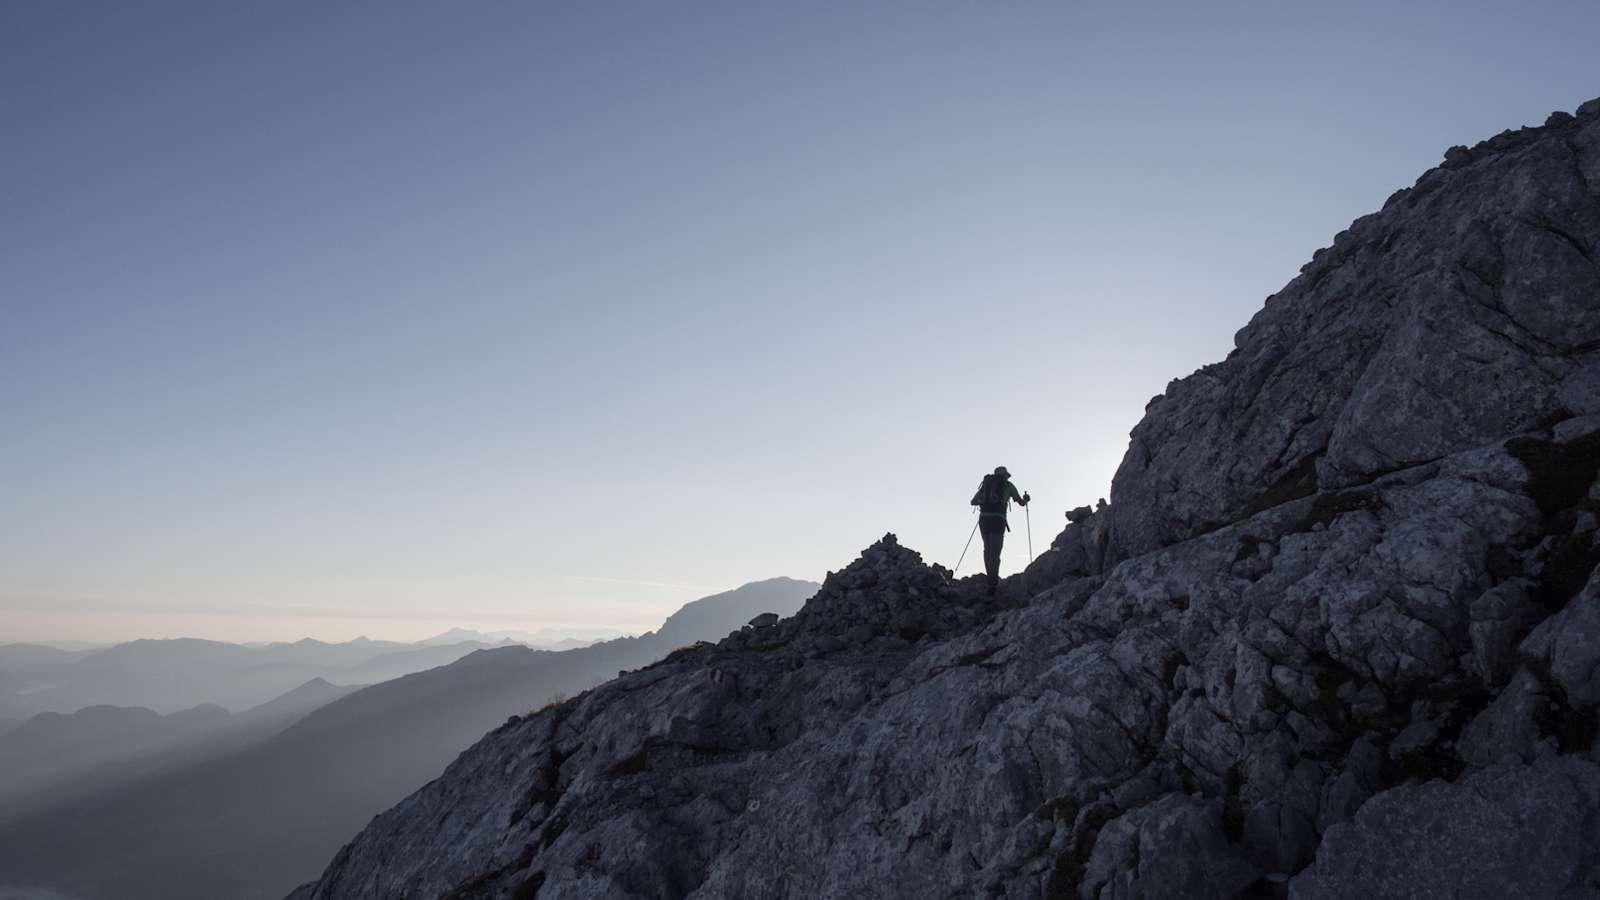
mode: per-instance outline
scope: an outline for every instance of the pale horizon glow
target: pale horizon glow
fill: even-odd
[[[489,631],[577,625],[648,631],[688,600],[777,575],[819,581],[888,531],[930,560],[953,566],[973,523],[967,500],[982,473],[1004,463],[1033,495],[1032,547],[1047,548],[1067,509],[1105,497],[1131,428],[1165,384],[1229,353],[1233,334],[1332,236],[1439,161],[1447,146],[1484,139],[1600,95],[1600,5],[1587,3],[847,4],[218,5],[185,1],[158,4],[12,3],[0,8],[0,279],[0,642],[193,636],[235,641],[420,639],[456,626]],[[1026,520],[1019,511],[1005,552],[1006,573],[1027,563]]]

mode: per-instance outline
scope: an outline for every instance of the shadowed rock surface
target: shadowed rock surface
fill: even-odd
[[[1589,897],[1600,895],[1600,768],[1595,745],[1600,697],[1600,264],[1600,100],[1465,149],[1336,238],[1241,331],[1230,359],[1171,384],[1136,428],[1107,506],[1076,514],[1049,551],[991,601],[887,536],[837,574],[792,618],[692,648],[491,732],[434,781],[373,821],[295,900],[366,898],[1088,898]]]

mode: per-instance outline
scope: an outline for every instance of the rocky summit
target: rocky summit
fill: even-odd
[[[370,823],[296,899],[411,898],[1146,898],[1591,898],[1600,896],[1600,481],[1600,99],[1447,155],[1444,162],[1334,239],[1241,330],[1229,358],[1173,383],[1147,406],[1104,506],[1077,509],[1049,551],[992,599],[886,536],[827,582],[796,616],[694,647],[492,731],[431,783]]]

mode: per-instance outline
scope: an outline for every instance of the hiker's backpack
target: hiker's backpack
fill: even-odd
[[[971,505],[983,507],[1004,506],[1006,499],[1006,494],[1004,490],[1005,480],[991,473],[985,476],[978,489],[970,501]]]

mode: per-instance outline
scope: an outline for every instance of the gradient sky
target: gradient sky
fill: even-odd
[[[1436,163],[1443,152],[1600,95],[1600,3],[1361,3],[107,3],[5,0],[0,14],[0,640],[200,636],[234,640],[422,636],[448,628],[604,625],[642,631],[693,597],[776,574],[819,579],[888,530],[932,560],[953,564],[974,521],[966,502],[982,473],[1003,462],[1034,497],[1033,546],[1047,547],[1066,509],[1103,496],[1145,402],[1170,380],[1227,354],[1233,333],[1336,232]],[[1026,563],[1024,520],[1017,515],[1005,570]]]

